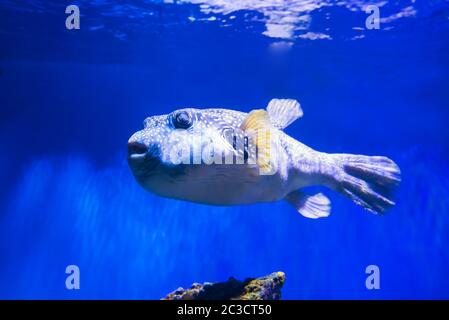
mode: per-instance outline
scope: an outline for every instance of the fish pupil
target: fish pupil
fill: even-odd
[[[192,118],[188,112],[183,111],[181,112],[180,112],[175,115],[173,123],[176,128],[185,129],[189,128],[192,124]]]

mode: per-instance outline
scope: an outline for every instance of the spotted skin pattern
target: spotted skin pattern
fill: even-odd
[[[399,169],[389,158],[339,154],[329,154],[316,151],[284,133],[281,129],[274,126],[270,128],[273,149],[272,156],[276,169],[275,173],[270,175],[261,175],[257,163],[249,161],[236,162],[244,157],[245,149],[236,148],[235,142],[227,133],[232,132],[235,140],[245,139],[245,132],[239,130],[248,113],[226,109],[202,109],[186,108],[177,110],[169,114],[149,117],[144,122],[144,129],[133,134],[129,140],[129,165],[137,181],[147,190],[160,196],[213,205],[235,205],[274,201],[286,199],[304,216],[313,217],[327,216],[330,210],[326,197],[313,198],[307,203],[308,196],[302,194],[298,189],[315,185],[322,185],[338,191],[371,212],[381,213],[394,204],[385,196],[374,191],[373,185],[390,181],[392,186],[400,182]],[[358,175],[349,173],[347,163],[360,170]],[[230,164],[222,159],[234,159]],[[311,214],[303,211],[318,211]]]

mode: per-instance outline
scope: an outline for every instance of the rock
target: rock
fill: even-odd
[[[243,281],[237,280],[231,277],[228,281],[224,282],[213,283],[207,282],[203,284],[195,283],[188,289],[179,288],[166,296],[161,300],[278,300],[281,296],[281,289],[285,281],[285,274],[282,272],[274,272],[273,274],[258,278],[249,278]]]

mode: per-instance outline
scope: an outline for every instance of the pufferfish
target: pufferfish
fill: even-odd
[[[335,190],[372,213],[381,214],[395,205],[391,197],[392,191],[401,181],[400,168],[388,157],[347,154],[332,154],[316,151],[284,133],[283,129],[304,115],[298,101],[290,99],[272,99],[266,109],[254,110],[248,113],[226,109],[202,109],[188,108],[177,110],[169,114],[149,117],[144,122],[144,129],[133,134],[128,142],[128,161],[134,177],[143,188],[159,196],[212,205],[228,206],[285,200],[305,217],[313,219],[330,216],[331,202],[321,191],[311,195],[301,190],[310,186],[322,186]]]

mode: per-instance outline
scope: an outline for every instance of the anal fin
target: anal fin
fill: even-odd
[[[313,219],[328,217],[330,214],[331,207],[331,203],[329,199],[321,193],[318,193],[314,195],[308,195],[302,192],[298,191],[294,191],[286,196],[285,200],[295,208],[299,213],[305,217]]]

